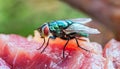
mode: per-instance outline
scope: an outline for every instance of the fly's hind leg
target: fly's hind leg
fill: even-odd
[[[76,37],[75,39],[78,47],[86,51],[90,51],[80,46]]]

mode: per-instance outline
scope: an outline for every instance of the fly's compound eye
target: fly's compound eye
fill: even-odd
[[[47,24],[45,27],[44,25],[44,29],[43,27],[42,31],[44,35],[44,36],[48,36],[49,34],[49,28]]]
[[[39,33],[40,31],[41,38],[45,38],[44,37],[49,35],[49,29],[48,24],[44,24],[39,28],[38,29]]]

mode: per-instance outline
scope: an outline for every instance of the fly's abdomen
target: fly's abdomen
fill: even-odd
[[[79,32],[79,35],[83,37],[88,37],[90,35],[88,34],[83,32]]]

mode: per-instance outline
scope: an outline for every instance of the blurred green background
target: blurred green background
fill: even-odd
[[[24,36],[26,36],[30,34],[33,34],[33,31],[37,28],[43,23],[48,22],[53,20],[68,19],[74,18],[87,17],[86,15],[81,12],[79,12],[76,10],[72,8],[68,5],[60,1],[56,0],[0,0],[0,33],[13,34],[18,34]]]

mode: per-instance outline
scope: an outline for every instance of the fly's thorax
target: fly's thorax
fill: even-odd
[[[38,31],[39,31],[42,38],[47,37],[45,36],[49,36],[50,32],[49,27],[47,23],[43,24],[39,29],[38,27]]]
[[[69,20],[59,20],[57,21],[49,22],[49,24],[48,24],[51,31],[57,31],[58,29],[62,30],[60,29],[64,29],[71,25],[73,22]]]
[[[50,31],[52,32],[57,30],[58,28],[59,30],[59,27],[57,23],[53,22],[52,22],[48,24],[49,26]]]
[[[51,33],[55,36],[59,37],[64,35],[63,32],[64,34],[63,30],[70,26],[73,22],[69,20],[59,20],[57,21],[49,22],[48,25]]]

